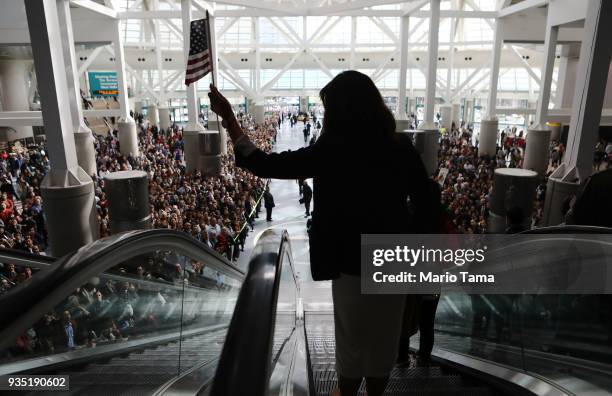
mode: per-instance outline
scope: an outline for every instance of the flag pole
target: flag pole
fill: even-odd
[[[208,10],[206,10],[206,17],[208,33],[208,45],[210,54],[211,70],[211,80],[213,85],[218,88],[216,84],[215,77],[215,73],[216,69],[215,68],[216,54],[213,50],[212,43],[212,35],[213,33],[210,21],[210,16]],[[223,132],[221,131],[222,125],[219,121],[219,117],[217,113],[214,113],[216,118],[218,130],[219,135]],[[222,140],[220,135],[219,141],[221,145]],[[209,110],[211,110],[210,103],[209,105]],[[222,151],[223,153],[223,149],[221,147]]]

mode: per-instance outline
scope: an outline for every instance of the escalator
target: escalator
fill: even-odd
[[[419,365],[414,359],[410,363],[396,367],[392,372],[387,387],[386,394],[393,395],[467,395],[481,396],[501,394],[487,385],[465,376],[450,368],[435,363],[426,365]],[[335,348],[333,320],[333,316],[328,314],[313,314],[306,314],[306,324],[309,353],[312,366],[312,372],[314,387],[314,394],[318,396],[329,395],[331,391],[337,387],[337,377],[334,369],[335,357]],[[365,387],[363,383],[359,392],[364,395]]]
[[[70,376],[70,391],[63,394],[110,395],[317,395],[328,395],[337,387],[333,313],[304,307],[303,282],[296,268],[287,231],[266,230],[258,239],[246,274],[210,249],[182,233],[165,230],[129,232],[101,240],[57,260],[0,252],[0,262],[35,268],[33,278],[0,297],[0,312],[14,320],[0,324],[0,374],[61,374]],[[436,320],[436,343],[430,364],[423,365],[415,359],[393,370],[385,395],[606,395],[612,388],[608,382],[612,372],[606,361],[587,360],[584,356],[573,356],[566,350],[536,350],[533,345],[550,339],[551,319],[527,315],[526,307],[534,298],[509,299],[476,295],[442,294]],[[413,337],[411,346],[418,346],[418,337]],[[319,290],[330,286],[321,282]]]
[[[211,249],[182,233],[165,230],[128,232],[95,242],[58,260],[11,251],[0,251],[0,260],[5,270],[10,266],[18,267],[20,275],[29,267],[33,273],[31,279],[11,289],[0,298],[0,311],[13,320],[0,323],[0,374],[56,374],[70,376],[70,394],[104,395],[137,394],[152,394],[183,374],[199,368],[212,368],[219,357],[237,297],[245,274]]]

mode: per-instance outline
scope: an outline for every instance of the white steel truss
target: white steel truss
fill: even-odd
[[[412,95],[424,96],[423,81],[427,72],[427,44],[430,0],[225,0],[213,1],[191,0],[192,18],[201,18],[207,11],[214,17],[217,28],[215,38],[220,77],[219,85],[234,96],[245,96],[256,101],[262,101],[264,97],[290,93],[314,92],[341,70],[349,68],[363,71],[376,82],[384,93],[396,96],[399,86],[400,42],[399,19],[404,16],[411,18],[408,37],[406,90]],[[119,19],[125,34],[126,67],[135,94],[159,102],[185,95],[185,87],[180,84],[184,72],[183,31],[180,0],[107,0],[101,3],[89,0],[71,0],[72,4],[112,19]],[[482,0],[442,0],[440,15],[440,34],[437,77],[434,82],[437,97],[443,97],[446,103],[456,102],[467,96],[487,97],[479,88],[489,76],[490,57],[496,20],[548,4],[548,0],[526,0],[513,5],[511,0]],[[528,62],[513,45],[504,45],[501,66],[504,70],[515,69],[527,74],[529,82],[522,95],[531,97],[529,92],[541,85],[538,73],[531,65],[540,65],[539,58]],[[97,47],[77,48],[77,53],[85,55],[79,63],[79,72],[108,69],[108,62],[98,55],[105,50],[112,54],[112,47],[105,44]],[[531,50],[539,50],[536,46],[527,44]],[[508,89],[507,95],[517,95]]]

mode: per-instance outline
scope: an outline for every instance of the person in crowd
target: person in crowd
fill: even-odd
[[[311,202],[313,194],[313,191],[305,179],[303,182],[303,194],[302,198],[305,208],[305,217],[309,217],[311,215],[310,210]]]
[[[336,368],[341,393],[345,396],[356,395],[362,380],[365,376],[368,395],[377,396],[383,393],[396,359],[405,299],[404,295],[367,295],[361,293],[360,266],[360,234],[365,233],[403,233],[420,232],[431,224],[439,204],[428,194],[426,169],[408,136],[395,133],[395,120],[375,85],[369,77],[357,71],[345,71],[336,76],[321,90],[320,95],[325,110],[324,131],[316,144],[292,152],[266,153],[256,147],[239,125],[227,99],[213,85],[209,94],[212,110],[221,116],[235,145],[237,164],[262,177],[286,179],[313,178],[315,215],[312,220],[310,243],[311,272],[314,280],[332,280],[336,347]],[[346,191],[350,191],[365,178],[372,184],[362,192],[359,200],[346,200]],[[408,196],[417,209],[411,214],[408,207]],[[347,230],[338,236],[337,229]]]
[[[269,187],[266,187],[266,189],[264,195],[264,204],[266,211],[266,221],[270,222],[274,220],[272,218],[272,213],[273,209],[275,206],[274,198],[270,191]]]

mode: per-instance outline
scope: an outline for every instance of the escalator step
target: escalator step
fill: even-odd
[[[117,372],[111,373],[102,373],[70,374],[70,386],[80,386],[78,387],[93,385],[100,387],[105,387],[109,385],[150,385],[157,385],[168,380],[177,374],[176,368],[172,373],[156,374],[134,373],[135,372],[124,373]]]
[[[391,380],[388,385],[384,394],[386,396],[446,396],[450,395],[457,396],[490,396],[491,392],[487,388],[481,387],[450,386],[448,385],[444,386],[414,387],[396,383],[395,381]],[[328,396],[333,390],[337,388],[337,382],[334,378],[315,382],[315,392],[317,396]],[[359,395],[365,395],[365,386],[362,384]]]
[[[166,364],[154,366],[141,366],[131,365],[117,366],[99,365],[92,367],[93,365],[89,367],[86,372],[87,375],[92,374],[130,374],[139,375],[176,374],[178,369],[178,361],[174,364]]]
[[[396,368],[395,367],[391,374],[391,378],[417,378],[438,377],[449,376],[453,377],[455,376],[459,377],[459,375],[451,375],[444,373],[439,366],[433,366],[429,367]],[[313,372],[318,372],[329,371],[335,373],[335,366],[334,361],[330,363],[313,363],[312,368]]]
[[[426,375],[420,376],[413,374],[407,377],[403,376],[398,376],[395,374],[391,374],[390,383],[395,384],[394,386],[413,388],[432,387],[459,386],[463,386],[464,382],[461,376],[457,375]],[[313,373],[315,381],[322,380],[337,380],[336,372],[332,370],[313,370]]]

